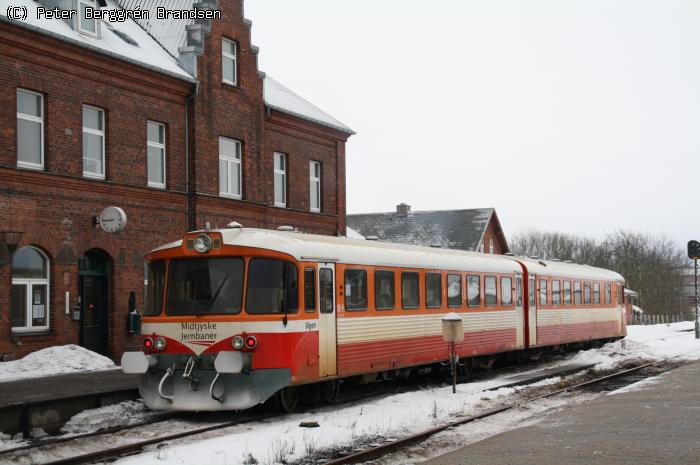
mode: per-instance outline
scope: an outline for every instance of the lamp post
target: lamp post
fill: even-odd
[[[694,260],[695,282],[695,338],[700,340],[700,322],[698,319],[698,308],[699,304],[698,293],[698,267],[697,262],[700,257],[700,242],[692,240],[688,242],[688,257],[692,260]]]
[[[12,257],[17,248],[23,233],[22,231],[0,231],[0,240],[6,247],[10,253],[10,260]]]

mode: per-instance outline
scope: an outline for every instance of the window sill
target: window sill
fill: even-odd
[[[20,162],[18,160],[17,164],[17,168],[22,169],[37,171],[42,171],[44,170],[44,166],[42,165],[30,163]]]
[[[19,337],[40,336],[55,336],[55,334],[52,330],[48,329],[12,329],[11,334],[14,337]]]
[[[242,196],[241,195],[237,195],[225,193],[221,193],[220,192],[219,197],[228,199],[241,200],[242,200]]]
[[[101,175],[87,172],[83,172],[83,177],[88,179],[95,180],[104,181],[105,179],[105,175]]]
[[[162,190],[166,190],[166,188],[165,184],[148,183],[147,186],[148,187],[154,189]]]

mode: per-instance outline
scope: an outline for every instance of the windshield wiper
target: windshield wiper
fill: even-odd
[[[229,276],[228,272],[221,282],[212,298],[209,303],[209,309],[211,310],[218,298],[223,287]]]

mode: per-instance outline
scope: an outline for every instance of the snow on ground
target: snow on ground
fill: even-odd
[[[94,409],[84,411],[74,416],[61,428],[61,432],[65,434],[80,434],[118,426],[129,425],[140,423],[149,418],[155,416],[160,415],[160,413],[149,410],[144,404],[142,400],[135,401],[127,401]]]
[[[76,345],[64,345],[51,347],[30,353],[21,359],[7,362],[0,362],[0,382],[14,381],[22,379],[41,377],[77,372],[116,369],[116,365],[108,358]]]
[[[525,387],[499,388],[510,374],[490,380],[460,384],[455,395],[451,393],[451,387],[436,387],[388,396],[356,404],[322,408],[314,412],[287,416],[277,419],[245,424],[160,446],[142,454],[119,460],[120,465],[137,465],[155,462],[169,464],[225,463],[229,465],[253,463],[252,457],[262,465],[297,460],[310,452],[372,442],[378,438],[402,437],[452,420],[461,415],[470,415],[486,409],[512,402]],[[694,339],[692,322],[674,324],[630,327],[624,345],[620,342],[609,344],[599,349],[584,351],[556,364],[595,363],[598,370],[613,369],[616,365],[633,360],[659,360],[672,357],[687,361],[700,359],[700,343]],[[432,440],[437,449],[427,446],[423,448],[444,451],[451,445],[465,445],[465,440],[473,442],[515,427],[538,421],[546,414],[573,400],[565,398],[548,399],[443,433]],[[300,428],[299,423],[305,420],[317,420],[320,428]],[[560,382],[560,378],[552,378],[529,386],[555,384]],[[576,397],[576,402],[585,401],[587,395]],[[637,384],[641,386],[649,385],[648,381]],[[407,459],[395,463],[410,463]]]

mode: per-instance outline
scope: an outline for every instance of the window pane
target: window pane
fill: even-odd
[[[88,107],[83,107],[83,127],[86,128],[102,131],[103,129],[103,119],[102,117],[103,111]]]
[[[144,315],[154,316],[160,314],[162,310],[163,296],[165,280],[165,270],[166,266],[164,261],[160,261],[154,263],[148,264],[147,282],[144,306]]]
[[[316,307],[316,295],[315,288],[316,290],[315,275],[315,269],[311,268],[305,268],[304,275],[304,307],[307,312],[314,312]]]
[[[447,275],[447,282],[448,306],[452,308],[456,307],[460,307],[462,304],[462,291],[461,284],[462,280],[460,275]]]
[[[41,118],[43,114],[42,107],[42,96],[19,90],[17,90],[17,112],[24,114]]]
[[[365,270],[358,270],[350,269],[345,271],[345,283],[344,287],[345,301],[345,306],[347,311],[364,310],[367,308],[367,274]]]
[[[600,284],[598,283],[594,283],[593,286],[593,290],[594,304],[600,304]]]
[[[47,279],[47,262],[42,254],[32,247],[24,247],[15,253],[13,257],[12,274],[13,278],[34,279]]]
[[[574,282],[574,304],[579,306],[582,302],[581,287],[581,283],[579,282]]]
[[[512,278],[501,278],[501,301],[503,306],[512,305]]]
[[[241,170],[241,164],[238,162],[229,162],[229,169],[231,173],[230,180],[231,178],[231,189],[230,193],[234,195],[242,195]]]
[[[46,297],[47,285],[45,284],[35,284],[31,286],[31,321],[32,326],[47,326],[47,311],[48,313]]]
[[[229,193],[228,176],[228,161],[220,159],[219,164],[220,192]]]
[[[379,310],[389,310],[394,308],[395,304],[395,295],[394,272],[390,271],[375,271],[374,275],[375,283],[375,307]]]
[[[497,303],[497,294],[496,277],[488,276],[485,279],[485,305],[488,307],[495,307]]]
[[[42,123],[18,119],[17,124],[18,131],[17,134],[17,153],[18,161],[37,164],[43,163],[41,159]]]
[[[329,268],[322,268],[319,272],[319,285],[320,313],[325,314],[332,314],[334,311],[334,296],[333,273]]]
[[[224,53],[235,56],[236,52],[235,43],[231,41],[224,39],[222,39],[222,49]]]
[[[610,283],[606,283],[606,294],[605,301],[606,299],[606,304],[610,304],[612,302],[611,293],[611,285]]]
[[[555,305],[560,305],[561,294],[560,293],[560,281],[556,280],[552,280],[552,304]]]
[[[10,313],[11,324],[13,328],[18,327],[26,327],[26,311],[27,306],[26,299],[26,294],[27,290],[24,284],[19,285],[13,284],[12,287],[11,306]]]
[[[164,127],[163,125],[151,122],[148,122],[148,126],[147,130],[148,136],[148,141],[161,144],[164,144],[165,141],[164,136]]]
[[[231,158],[240,159],[240,143],[234,140],[223,138],[219,138],[219,152],[220,156],[230,157]]]
[[[522,278],[518,277],[516,279],[516,285],[517,305],[519,307],[521,307],[523,302],[522,285]]]
[[[414,309],[419,307],[420,298],[419,281],[419,274],[414,272],[404,272],[402,275],[402,307],[405,309]]]
[[[296,312],[298,308],[298,288],[297,269],[293,264],[285,261],[272,259],[253,259],[249,266],[247,291],[246,312],[251,313],[277,313]]]
[[[320,210],[320,181],[312,179],[310,183],[310,205],[311,209],[316,210]]]
[[[442,296],[441,275],[437,273],[426,273],[425,277],[426,283],[426,307],[431,308],[437,308],[441,307],[442,303],[441,298]]]
[[[285,156],[282,154],[275,153],[274,156],[274,169],[276,170],[280,170],[284,171],[285,169]]]
[[[563,285],[564,293],[564,304],[566,305],[570,305],[571,303],[571,282],[567,281],[564,281]]]
[[[531,277],[530,279],[529,277],[529,305],[531,308],[535,308],[536,300],[536,288],[535,290],[536,285],[535,278]]]
[[[164,165],[163,161],[164,157],[164,150],[162,149],[148,146],[148,182],[163,184],[164,182]]]
[[[480,286],[480,276],[468,276],[467,280],[468,292],[468,299],[470,307],[478,307],[481,305]]]
[[[540,305],[546,305],[547,303],[547,290],[548,284],[546,280],[541,280],[539,281],[540,285],[539,293],[540,297]]]
[[[104,174],[103,159],[103,150],[102,143],[103,137],[96,135],[87,133],[83,133],[83,170],[86,172],[100,175]]]
[[[96,30],[96,19],[86,19],[86,9],[91,7],[81,2],[80,9],[80,29],[94,33]]]
[[[584,283],[584,303],[586,304],[590,304],[591,302],[591,287],[590,283]]]
[[[285,175],[280,173],[274,173],[274,200],[276,204],[286,204],[285,181]]]
[[[235,82],[235,62],[233,59],[226,57],[222,57],[222,72],[223,80],[227,82]]]
[[[190,259],[180,259],[171,261],[168,276],[168,286],[166,306],[166,314],[171,315],[235,314],[240,312],[242,299],[244,263],[241,258],[192,258]],[[249,278],[249,294],[250,290],[250,276]]]

